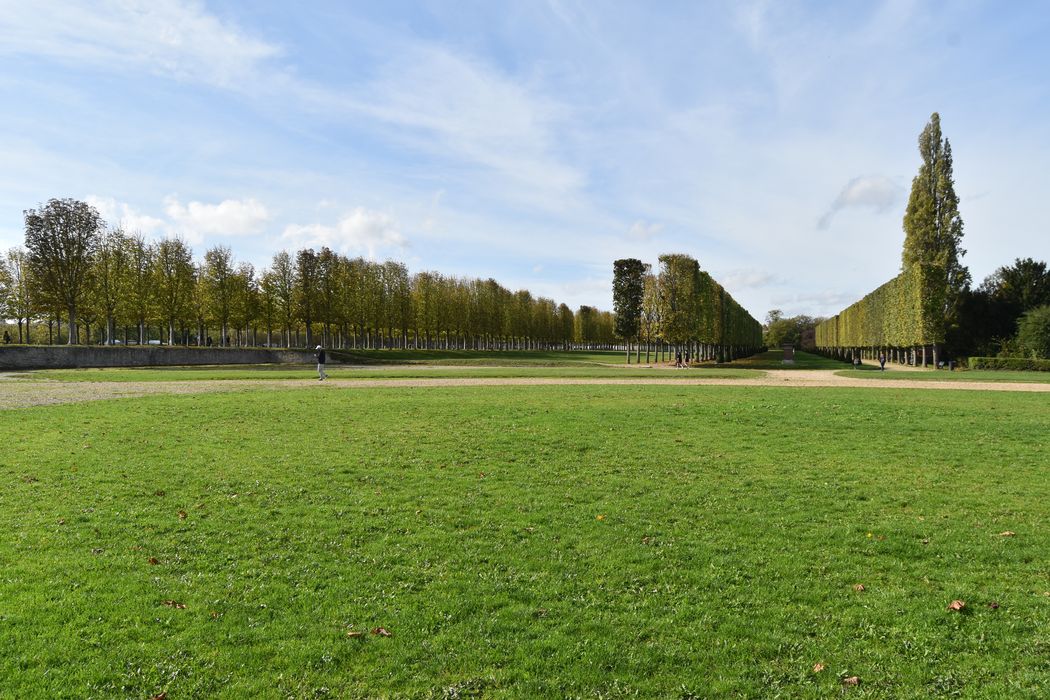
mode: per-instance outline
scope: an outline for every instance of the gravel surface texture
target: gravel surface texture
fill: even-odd
[[[694,378],[665,379],[661,378],[463,378],[344,380],[210,380],[147,382],[70,382],[44,381],[10,375],[0,375],[0,409],[13,409],[33,406],[163,394],[190,394],[267,389],[279,389],[314,387],[320,390],[371,388],[484,387],[552,385],[752,386],[770,386],[808,388],[831,387],[876,389],[1050,392],[1050,384],[971,382],[935,382],[904,380],[861,379],[837,376],[832,370],[770,370],[763,377],[734,379]]]

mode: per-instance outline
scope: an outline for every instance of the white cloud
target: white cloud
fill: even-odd
[[[281,237],[290,245],[296,248],[317,247],[325,246],[344,254],[366,253],[369,258],[375,259],[379,254],[396,249],[404,249],[408,245],[406,239],[400,232],[396,221],[389,214],[357,207],[333,226],[319,224],[297,225],[293,224],[286,227]]]
[[[5,3],[0,18],[0,54],[45,56],[70,63],[143,68],[151,72],[183,80],[192,80],[225,87],[241,88],[243,79],[256,73],[262,63],[281,54],[279,47],[249,36],[238,29],[208,13],[201,3],[176,0],[106,0],[102,2],[82,2],[66,0],[37,3]]]
[[[502,197],[553,209],[565,207],[565,197],[577,192],[585,183],[584,173],[564,160],[558,135],[571,117],[565,104],[529,90],[523,82],[484,63],[423,42],[405,42],[390,51],[391,59],[379,68],[377,77],[344,94],[304,84],[294,86],[299,98],[327,110],[341,110],[372,119],[386,137],[420,151],[497,173],[502,181],[493,184],[490,177],[481,184],[497,186]]]
[[[847,208],[865,208],[870,209],[877,213],[882,213],[890,209],[898,200],[902,188],[887,177],[879,175],[869,176],[856,177],[849,181],[829,207],[828,211],[823,214],[818,221],[818,228],[825,229],[829,226],[831,220],[836,213]]]
[[[94,195],[88,195],[84,200],[99,211],[109,224],[122,227],[129,234],[141,233],[147,235],[155,235],[161,232],[165,226],[165,221],[139,212],[127,203],[118,201],[111,197],[101,197]]]
[[[664,228],[664,224],[650,223],[642,220],[638,220],[633,223],[628,232],[630,237],[645,241],[652,239],[658,235]]]
[[[727,290],[737,290],[767,287],[778,282],[778,278],[768,271],[750,268],[752,269],[745,269],[732,270],[716,278]]]
[[[205,234],[214,234],[232,236],[257,234],[270,218],[270,213],[262,203],[252,198],[241,200],[231,199],[225,200],[218,204],[209,204],[193,201],[184,205],[175,196],[169,196],[165,201],[165,212],[170,217],[173,227],[193,242],[201,242]]]

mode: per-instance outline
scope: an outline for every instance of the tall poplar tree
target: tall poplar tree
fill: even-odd
[[[942,136],[939,114],[934,112],[918,138],[918,147],[923,162],[913,182],[903,224],[905,238],[902,256],[902,269],[909,269],[916,265],[921,265],[927,278],[924,292],[930,309],[936,310],[940,316],[936,321],[938,328],[934,329],[935,336],[942,340],[946,328],[955,322],[959,298],[970,282],[969,270],[960,262],[966,251],[961,248],[963,224],[958,208],[959,200],[954,189],[951,143]]]

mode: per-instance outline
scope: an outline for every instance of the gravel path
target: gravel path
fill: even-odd
[[[770,386],[808,388],[831,387],[880,389],[1050,392],[1050,384],[992,382],[864,379],[837,376],[833,370],[770,370],[763,377],[734,379],[696,378],[527,378],[467,378],[327,380],[324,384],[313,380],[211,380],[144,382],[66,382],[34,380],[14,375],[0,375],[0,410],[33,406],[163,394],[194,394],[259,389],[280,389],[314,387],[318,390],[369,388],[413,388],[469,386],[473,387],[582,385],[720,386]]]

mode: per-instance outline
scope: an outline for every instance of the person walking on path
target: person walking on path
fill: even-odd
[[[885,353],[880,353],[879,358],[880,367],[881,371],[885,371],[886,356]]]
[[[325,351],[321,345],[316,346],[317,369],[319,377],[319,381],[323,381],[328,376],[325,370],[326,359],[326,355]]]

